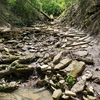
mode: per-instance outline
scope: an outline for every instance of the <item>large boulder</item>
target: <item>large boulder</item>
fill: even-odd
[[[81,61],[79,62],[77,61],[73,66],[73,70],[70,71],[70,76],[75,77],[76,77],[82,72],[85,67],[85,63]]]

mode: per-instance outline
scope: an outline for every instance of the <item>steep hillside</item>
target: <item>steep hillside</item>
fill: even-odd
[[[100,34],[100,1],[98,0],[86,0],[88,1],[84,0],[80,0],[80,1],[74,4],[70,7],[64,12],[63,13],[59,18],[61,21],[61,25],[69,25],[76,28],[81,29],[83,29],[87,32],[91,34],[89,35],[98,35],[99,32]]]
[[[2,22],[4,20],[9,23],[13,26],[30,26],[30,24],[33,24],[36,19],[40,19],[40,15],[36,10],[31,7],[33,6],[29,6],[28,8],[22,3],[24,2],[19,1],[21,0],[17,1],[16,6],[15,4],[13,5],[7,2],[7,0],[1,0],[0,3],[0,18],[3,19]],[[22,4],[24,5],[21,5]]]

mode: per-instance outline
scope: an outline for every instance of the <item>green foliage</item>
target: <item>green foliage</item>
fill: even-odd
[[[70,85],[76,84],[75,83],[76,79],[67,74],[66,82]]]
[[[3,88],[6,89],[10,87],[6,86]]]
[[[8,7],[4,8],[5,11],[4,11],[1,9],[0,12],[1,10],[4,14],[5,18],[4,17],[2,18],[9,20],[7,19],[11,20],[9,21],[14,20],[14,24],[19,25],[25,25],[27,23],[33,22],[33,19],[38,18],[40,18],[40,14],[39,10],[43,11],[49,15],[51,15],[51,14],[55,16],[57,15],[57,16],[63,12],[70,4],[71,6],[72,1],[77,1],[75,0],[0,0],[0,3],[4,4],[4,5]],[[1,8],[3,7],[0,7],[0,9]],[[16,19],[15,17],[16,15]]]
[[[7,0],[8,3],[15,5],[16,0]]]

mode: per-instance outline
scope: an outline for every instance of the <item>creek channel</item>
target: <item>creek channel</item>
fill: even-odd
[[[12,30],[6,32],[2,32],[2,34],[0,34],[0,38],[2,38],[0,41],[0,61],[1,59],[0,63],[3,66],[7,62],[8,65],[3,68],[4,67],[1,67],[0,71],[0,75],[2,75],[2,79],[3,78],[9,74],[8,78],[12,79],[13,77],[11,74],[13,73],[19,77],[20,78],[21,77],[20,74],[23,74],[23,76],[30,74],[34,79],[29,81],[29,83],[22,83],[22,81],[20,82],[21,84],[21,86],[16,90],[11,93],[8,93],[0,92],[0,100],[49,100],[53,100],[51,94],[51,92],[44,87],[44,86],[40,88],[35,87],[34,82],[35,77],[37,81],[38,78],[43,81],[46,75],[49,75],[48,77],[50,78],[50,74],[52,73],[52,69],[54,66],[53,62],[53,58],[60,52],[62,51],[65,53],[62,55],[62,59],[63,58],[71,51],[78,49],[80,50],[80,48],[83,50],[88,47],[92,45],[96,41],[90,41],[93,39],[86,34],[82,32],[66,26],[64,27],[63,28],[52,23],[49,25],[44,24],[40,25],[35,25],[31,27],[16,28]],[[36,70],[38,68],[42,69],[41,70],[41,74],[38,76]],[[10,65],[10,69],[8,70],[8,74],[7,72],[2,74],[1,73],[3,69],[7,70]],[[31,75],[33,74],[29,72],[29,70],[34,71],[34,75]],[[15,59],[11,60],[7,60],[8,58],[12,58],[11,57]],[[40,76],[42,74],[44,77]],[[17,56],[16,59],[15,58],[15,56]],[[5,83],[3,83],[4,85],[5,87]],[[7,82],[7,80],[4,81]],[[39,84],[42,85],[42,83]],[[22,67],[24,66],[25,68]],[[48,68],[46,67],[49,66]]]

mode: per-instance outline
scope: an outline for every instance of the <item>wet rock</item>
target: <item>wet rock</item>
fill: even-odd
[[[70,97],[64,94],[62,97],[64,100],[66,100]]]
[[[89,95],[87,95],[87,98],[91,100],[97,100],[97,98]]]
[[[55,56],[53,60],[54,65],[55,64],[59,62],[61,58],[62,54],[62,52],[61,52]]]
[[[65,86],[64,82],[65,84],[65,80],[60,80],[59,82],[61,90],[63,88],[64,90],[64,84]]]
[[[85,56],[89,53],[86,51],[78,51],[74,53],[76,55],[81,56]]]
[[[86,88],[87,92],[93,94],[94,94],[94,90],[92,86],[90,86]]]
[[[86,80],[81,80],[79,81],[72,87],[71,91],[75,93],[77,93],[83,91],[86,83]]]
[[[68,90],[65,90],[65,95],[72,96],[76,96],[76,93],[73,92]]]
[[[56,84],[51,80],[50,79],[50,84],[54,87],[56,87]]]
[[[79,63],[78,61],[74,63],[76,64],[73,65],[73,68],[70,72],[70,76],[75,77],[76,77],[83,71],[85,67],[85,63],[81,61]]]
[[[50,58],[49,58],[45,60],[44,63],[45,64],[46,64],[51,61],[53,60]]]
[[[49,66],[47,65],[42,65],[41,67],[40,65],[41,71],[43,71],[47,70]]]
[[[87,79],[86,80],[91,78],[92,76],[92,72],[90,71],[86,71],[82,77],[83,80]]]
[[[59,64],[57,64],[54,68],[55,70],[65,68],[63,67],[67,67],[67,65],[69,65],[71,63],[72,59],[67,58],[62,60],[61,60]]]
[[[62,93],[61,89],[56,90],[54,91],[52,96],[54,100],[59,100],[60,97]]]

